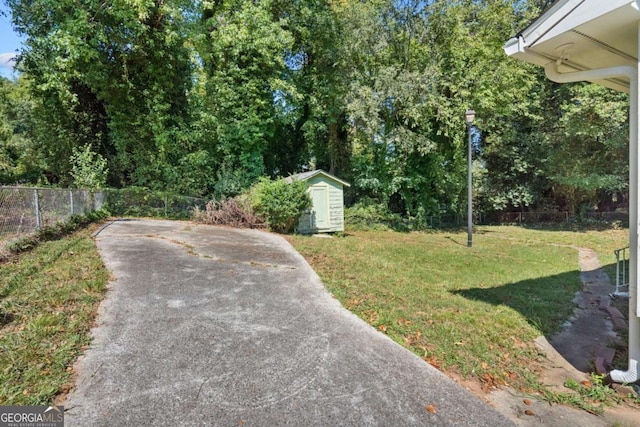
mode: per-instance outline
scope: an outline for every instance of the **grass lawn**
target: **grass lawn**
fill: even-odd
[[[388,231],[349,231],[346,237],[327,239],[290,235],[289,240],[316,270],[333,294],[350,310],[436,367],[452,375],[479,379],[484,386],[508,385],[530,391],[541,389],[536,374],[536,362],[542,356],[531,341],[539,335],[551,336],[567,320],[574,308],[573,297],[581,287],[577,246],[591,248],[597,252],[602,265],[615,263],[613,250],[628,245],[628,230],[585,231],[581,232],[537,230],[520,227],[477,227],[472,248],[466,248],[466,232],[446,231],[403,233]]]
[[[59,240],[46,242],[11,261],[0,264],[0,405],[43,405],[52,404],[56,395],[64,391],[71,382],[72,366],[79,354],[90,341],[89,333],[98,305],[106,289],[108,274],[102,263],[90,234],[90,230],[83,229]]]
[[[336,297],[349,309],[438,368],[452,375],[478,379],[486,387],[506,384],[529,391],[541,390],[536,373],[536,362],[542,356],[531,342],[537,335],[552,335],[573,311],[572,298],[580,286],[577,246],[595,249],[603,265],[612,265],[615,261],[613,250],[627,245],[628,230],[570,232],[526,229],[521,227],[478,227],[472,248],[466,248],[466,232],[447,232],[401,233],[389,231],[355,231],[342,238],[324,239],[301,236],[287,236],[293,245],[306,257]],[[90,341],[89,331],[99,302],[104,295],[108,276],[87,228],[59,240],[46,242],[10,261],[0,264],[0,405],[22,405],[49,404],[71,384],[72,364]]]

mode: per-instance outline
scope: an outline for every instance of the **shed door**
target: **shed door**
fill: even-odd
[[[327,187],[321,186],[311,188],[312,208],[312,228],[322,229],[330,227],[329,226],[328,191]]]

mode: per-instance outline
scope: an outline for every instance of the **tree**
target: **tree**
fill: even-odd
[[[12,9],[14,26],[28,38],[18,61],[24,77],[17,87],[3,86],[13,98],[0,102],[0,132],[5,141],[0,148],[0,171],[3,180],[44,179],[52,184],[71,185],[79,153],[94,153],[107,161],[108,185],[164,188],[194,195],[232,196],[241,193],[263,175],[274,177],[320,167],[354,183],[345,197],[349,203],[361,198],[372,199],[398,213],[413,216],[465,211],[466,196],[466,135],[463,114],[468,107],[477,111],[474,168],[479,185],[475,185],[477,207],[488,210],[568,207],[575,211],[583,203],[595,204],[604,194],[624,191],[627,173],[623,147],[625,99],[581,86],[560,86],[549,82],[539,70],[505,56],[502,44],[548,5],[548,1],[475,0],[379,0],[352,2],[341,0],[152,0],[146,1],[4,0]]]
[[[596,85],[585,83],[569,86],[569,99],[563,100],[558,126],[549,134],[549,158],[545,172],[553,186],[553,194],[557,204],[562,206],[572,213],[578,213],[582,204],[590,208],[596,206],[601,199],[601,192],[611,195],[626,192],[629,178],[627,141],[629,133],[628,126],[628,95]]]
[[[74,147],[71,158],[72,162],[72,168],[70,173],[73,179],[75,187],[80,188],[97,189],[104,188],[106,183],[108,170],[105,159],[99,154],[92,151],[90,143],[79,149]]]
[[[235,1],[221,1],[208,4],[203,11],[203,36],[198,43],[198,52],[202,60],[202,72],[199,83],[201,102],[199,109],[200,145],[209,147],[217,172],[216,193],[227,196],[238,194],[266,172],[263,159],[268,141],[275,135],[274,123],[275,111],[274,94],[284,86],[282,77],[285,67],[283,53],[291,45],[291,36],[283,29],[284,20],[275,18],[270,11],[270,1],[239,0]]]
[[[11,184],[29,182],[38,182],[42,175],[46,162],[33,138],[35,129],[34,116],[34,103],[29,94],[29,81],[24,77],[20,77],[16,82],[0,77],[0,184]]]
[[[29,2],[5,0],[12,11],[15,28],[27,38],[18,60],[18,70],[29,75],[33,97],[36,101],[37,121],[48,131],[39,133],[40,141],[48,152],[46,156],[58,166],[49,173],[63,184],[69,179],[70,159],[74,148],[89,143],[94,151],[108,159],[111,184],[161,185],[165,172],[180,154],[175,138],[188,115],[186,94],[191,84],[191,69],[190,52],[185,43],[183,2],[158,0],[146,2],[115,1],[107,3],[92,1],[79,3],[71,0],[36,0]]]

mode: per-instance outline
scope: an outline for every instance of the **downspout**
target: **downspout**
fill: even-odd
[[[589,80],[599,80],[618,77],[625,77],[630,79],[630,109],[629,118],[630,136],[629,143],[630,191],[629,196],[630,200],[629,237],[630,246],[629,287],[630,298],[629,303],[629,343],[628,371],[612,370],[608,376],[615,383],[633,383],[638,381],[638,362],[640,358],[640,317],[638,317],[638,262],[639,258],[638,235],[639,230],[638,213],[640,206],[638,171],[640,164],[638,147],[640,143],[638,128],[639,115],[638,106],[639,95],[638,66],[623,66],[592,70],[561,73],[557,71],[558,62],[552,62],[544,66],[546,75],[550,80],[560,83],[565,83]]]

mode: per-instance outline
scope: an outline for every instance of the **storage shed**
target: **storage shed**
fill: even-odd
[[[297,180],[307,181],[309,185],[308,191],[312,201],[312,205],[311,209],[300,217],[296,230],[301,233],[308,234],[315,233],[344,231],[344,187],[350,187],[348,183],[322,170],[311,171],[294,175],[287,178],[288,181]]]

